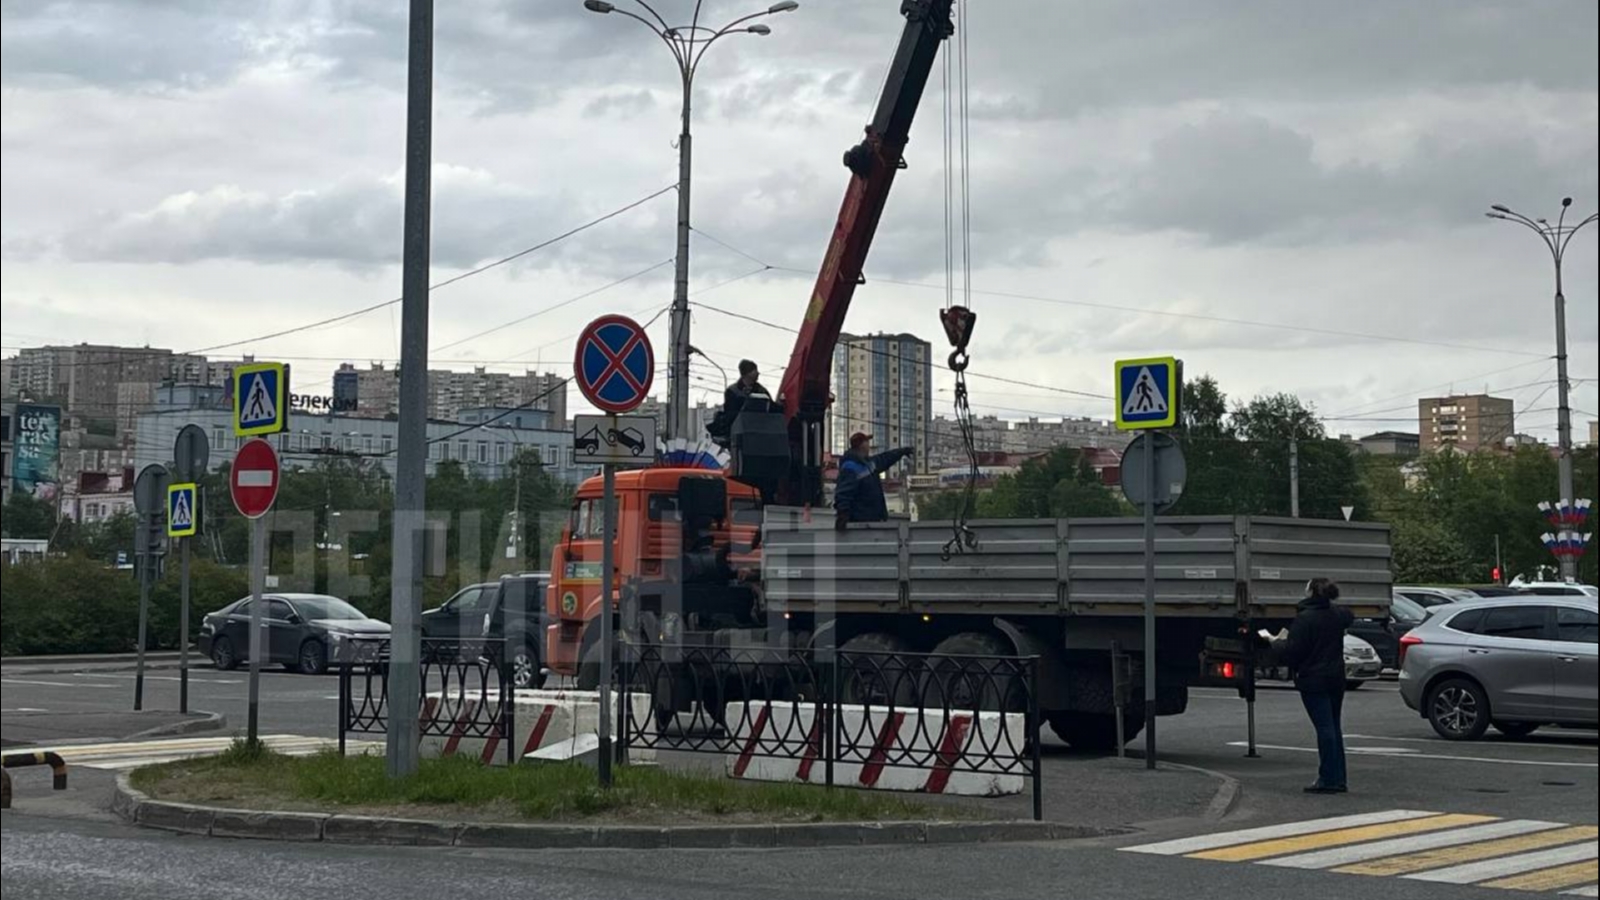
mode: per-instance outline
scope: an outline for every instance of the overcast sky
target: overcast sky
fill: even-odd
[[[1381,2],[977,0],[963,22],[969,49],[973,286],[979,319],[972,371],[1090,394],[1109,392],[1113,359],[1175,353],[1193,376],[1210,371],[1236,399],[1285,389],[1316,403],[1338,433],[1414,427],[1415,396],[1489,388],[1518,400],[1519,430],[1554,436],[1552,276],[1549,256],[1530,232],[1482,217],[1490,202],[1553,217],[1566,194],[1582,216],[1597,206],[1597,4],[1578,0]],[[406,3],[387,0],[3,0],[3,163],[0,179],[5,354],[38,343],[146,343],[183,350],[233,342],[398,296],[405,109]],[[579,0],[476,0],[438,5],[434,194],[434,280],[518,251],[663,188],[675,180],[678,85],[668,52],[633,21],[585,13]],[[796,327],[848,179],[839,155],[859,139],[901,27],[899,0],[803,0],[800,11],[770,18],[771,37],[735,36],[713,47],[696,83],[694,224],[729,247],[696,236],[691,284],[708,304]],[[670,192],[575,238],[434,293],[431,331],[436,366],[569,370],[572,337],[594,314],[625,311],[647,320],[670,301],[674,203]],[[936,313],[944,298],[942,89],[935,74],[848,321],[850,331],[909,330],[942,345]],[[293,362],[300,384],[321,380],[341,361],[392,361],[398,354],[397,308],[221,353]],[[1596,228],[1574,241],[1566,270],[1579,439],[1597,408]],[[788,359],[791,334],[699,309],[692,340],[726,369],[750,355],[772,373]],[[1111,415],[1110,401],[975,379],[974,406],[999,415]],[[644,271],[593,297],[454,347],[445,345]],[[695,399],[721,393],[715,369],[697,364]],[[707,0],[714,25],[760,5]],[[668,19],[684,20],[692,0],[657,0]],[[665,316],[651,330],[665,361]],[[934,406],[952,401],[941,373]]]

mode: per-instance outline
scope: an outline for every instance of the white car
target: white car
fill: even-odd
[[[1346,634],[1344,638],[1344,658],[1347,690],[1359,689],[1367,682],[1380,678],[1384,666],[1375,648],[1368,642],[1357,636]],[[1293,677],[1286,666],[1261,667],[1257,671],[1257,680],[1290,681]]]
[[[1347,690],[1359,689],[1366,682],[1379,679],[1384,665],[1374,647],[1366,641],[1353,635],[1346,634],[1344,638],[1344,659]]]

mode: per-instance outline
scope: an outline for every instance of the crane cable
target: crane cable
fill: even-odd
[[[952,3],[952,18],[957,18],[955,60],[948,44],[944,49],[944,101],[945,275],[946,303],[939,317],[953,348],[947,362],[954,376],[954,413],[969,465],[963,497],[953,514],[951,538],[944,544],[940,555],[943,560],[979,547],[976,532],[969,526],[969,517],[973,514],[980,471],[975,439],[975,425],[965,373],[970,362],[968,347],[976,317],[971,308],[971,255],[969,96],[967,43],[967,22],[959,2]],[[957,304],[955,283],[956,239],[959,229],[962,281],[961,302]],[[960,190],[959,223],[955,214],[955,193]],[[952,116],[952,93],[958,94],[958,105]]]

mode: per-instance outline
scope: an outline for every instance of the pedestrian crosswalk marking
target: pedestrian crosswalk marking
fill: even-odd
[[[1189,855],[1194,858],[1222,861],[1250,861],[1323,847],[1360,843],[1366,841],[1494,821],[1494,817],[1478,815],[1446,814],[1387,823],[1342,829],[1223,848]]]
[[[1516,837],[1480,843],[1462,843],[1458,846],[1426,852],[1392,857],[1358,865],[1348,866],[1335,870],[1346,873],[1384,876],[1400,875],[1556,846],[1584,840],[1593,841],[1600,836],[1600,826],[1574,826]]]
[[[1592,859],[1586,861],[1484,883],[1482,887],[1535,891],[1550,891],[1572,886],[1593,883],[1600,877],[1600,861]]]
[[[1339,828],[1381,823],[1437,815],[1433,812],[1406,810],[1391,810],[1382,812],[1335,817],[1248,829],[1234,832],[1200,836],[1147,845],[1122,848],[1126,851],[1159,855],[1180,855],[1264,839],[1308,834]]]
[[[156,740],[32,748],[25,752],[30,754],[38,750],[47,750],[58,753],[68,765],[107,770],[126,770],[156,764],[216,755],[228,749],[235,739],[231,737],[207,737],[172,740]],[[332,739],[286,734],[262,736],[261,741],[274,751],[287,755],[304,756],[335,749],[338,743]],[[381,742],[351,741],[346,749],[356,754],[383,749]]]
[[[1475,884],[1488,880],[1496,880],[1510,876],[1595,859],[1599,849],[1592,840],[1583,844],[1571,845],[1492,859],[1403,876],[1407,879],[1450,884]]]
[[[1120,848],[1130,852],[1361,875],[1397,877],[1417,881],[1585,897],[1600,897],[1599,826],[1415,810],[1389,810],[1251,828]]]
[[[1438,855],[1444,857],[1460,850],[1460,845],[1468,841],[1488,842],[1497,839],[1562,828],[1560,823],[1529,820],[1509,820],[1449,831],[1426,833],[1369,843],[1335,848],[1264,860],[1266,865],[1294,868],[1318,869],[1348,866],[1343,871],[1357,871],[1362,867],[1351,864],[1387,858],[1410,860],[1428,856],[1420,852],[1442,848],[1454,848]],[[1467,844],[1468,848],[1483,844]]]

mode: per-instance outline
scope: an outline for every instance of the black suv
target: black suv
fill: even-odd
[[[542,687],[546,678],[543,668],[546,623],[545,594],[549,579],[547,573],[522,573],[504,576],[497,582],[475,584],[463,589],[439,607],[422,613],[423,637],[437,642],[434,646],[442,649],[457,640],[463,645],[482,639],[503,640],[512,666],[514,687],[525,689]]]

